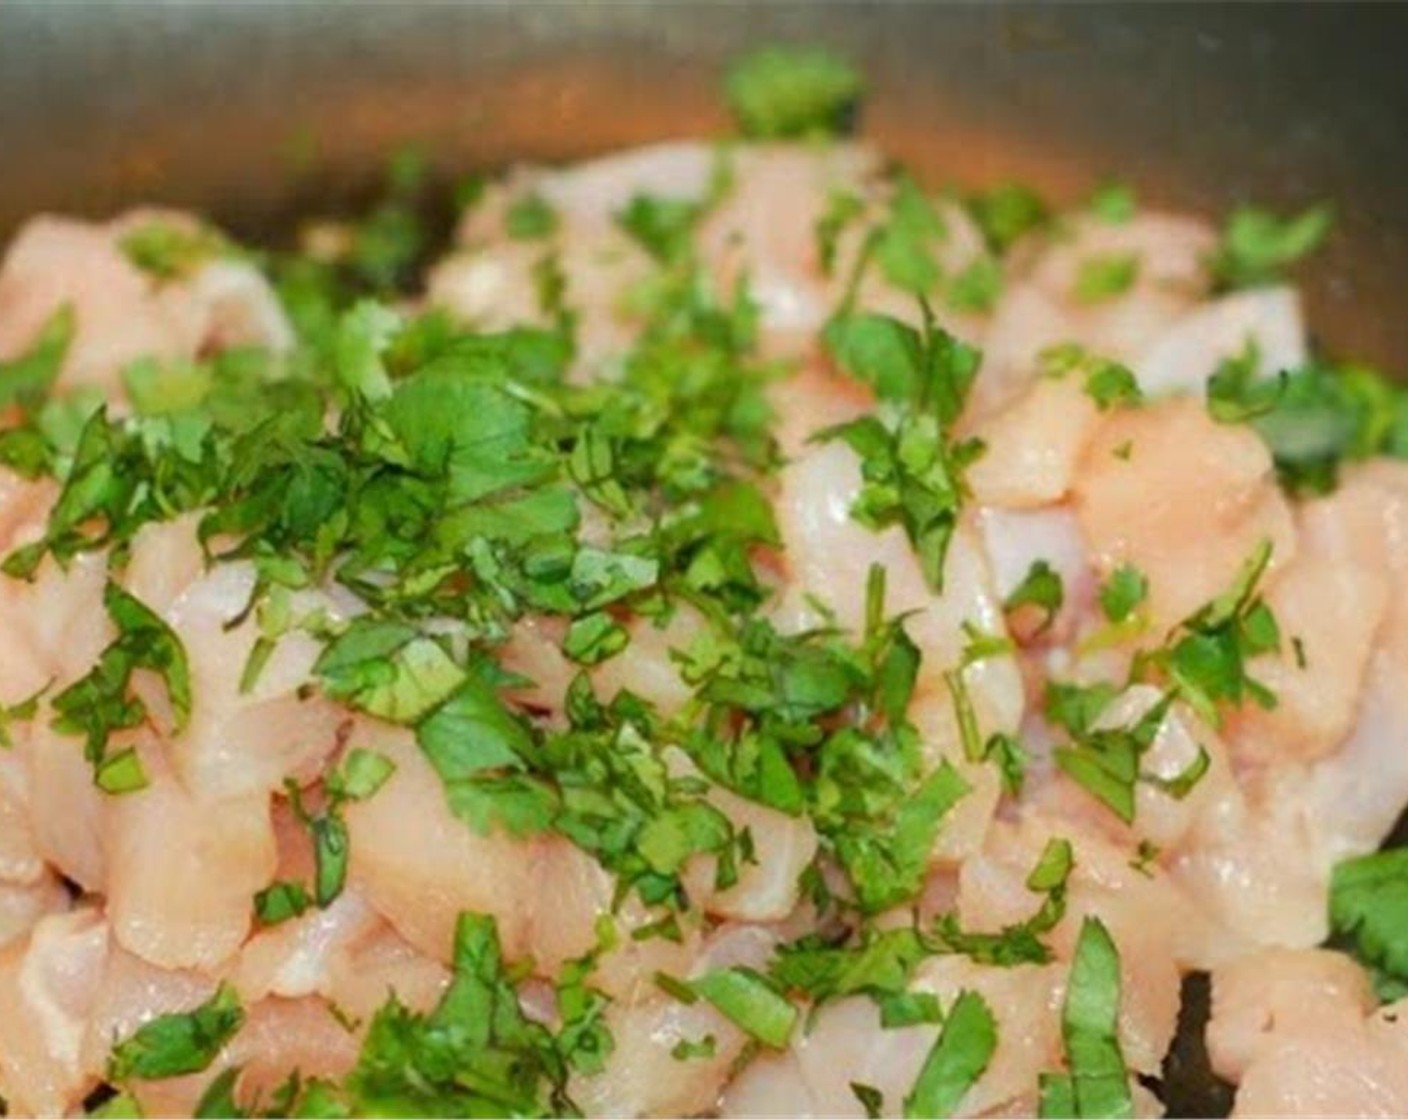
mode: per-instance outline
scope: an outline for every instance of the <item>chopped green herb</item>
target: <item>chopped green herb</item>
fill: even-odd
[[[715,1006],[722,1014],[752,1037],[769,1046],[780,1049],[786,1046],[798,1017],[797,1008],[761,974],[745,966],[712,971],[692,981],[691,986],[695,993]]]
[[[951,1116],[957,1111],[968,1092],[987,1069],[998,1044],[996,1022],[984,999],[976,992],[962,991],[949,1009],[938,1037],[926,1058],[914,1085],[904,1102],[904,1114],[907,1118]]]
[[[1022,581],[1004,601],[1004,610],[1012,612],[1029,605],[1041,612],[1042,621],[1037,633],[1048,630],[1064,603],[1064,587],[1060,574],[1052,568],[1047,561],[1039,559],[1034,561]]]
[[[103,602],[119,636],[104,650],[95,669],[54,697],[55,728],[63,733],[85,736],[85,755],[94,768],[95,780],[110,793],[124,793],[139,789],[146,784],[140,761],[134,752],[126,751],[109,759],[106,750],[112,733],[137,727],[148,717],[145,703],[129,690],[132,674],[141,668],[158,674],[165,683],[174,719],[174,731],[179,734],[186,726],[191,710],[189,671],[183,647],[174,632],[156,614],[114,582],[107,583]]]
[[[1240,207],[1231,214],[1223,230],[1221,240],[1211,262],[1214,277],[1224,288],[1240,288],[1275,282],[1285,269],[1320,246],[1333,226],[1333,212],[1328,205],[1319,205],[1284,220],[1268,210],[1248,206]]]
[[[145,222],[121,236],[119,247],[133,265],[161,282],[186,279],[205,263],[230,251],[229,243],[217,231],[205,226],[190,228],[178,222],[155,219]]]
[[[1129,564],[1120,564],[1100,588],[1099,599],[1103,613],[1110,622],[1118,624],[1126,621],[1146,601],[1148,594],[1148,580],[1141,571]]]
[[[1002,254],[1023,235],[1046,225],[1050,217],[1050,211],[1044,200],[1030,188],[1017,183],[1005,183],[969,197],[967,201],[968,208],[995,253]]]
[[[301,915],[313,904],[303,885],[293,881],[278,881],[256,893],[254,900],[255,914],[264,925],[275,925]]]
[[[865,87],[860,75],[850,64],[823,48],[775,47],[756,51],[733,64],[725,77],[724,93],[741,132],[748,138],[763,139],[834,135],[848,130]]]
[[[1099,918],[1087,917],[1083,921],[1071,969],[1062,1016],[1067,1073],[1041,1075],[1040,1114],[1044,1117],[1132,1117],[1133,1102],[1119,1041],[1119,1011],[1121,995],[1120,957],[1113,941]]]
[[[119,1084],[132,1079],[162,1079],[203,1071],[244,1023],[245,1015],[234,988],[223,983],[206,1002],[191,1011],[160,1015],[141,1026],[131,1036],[114,1044],[109,1061],[108,1079]]]
[[[1331,877],[1329,906],[1331,926],[1338,935],[1349,939],[1359,959],[1398,982],[1408,982],[1408,848],[1397,848],[1343,860],[1335,866]]]
[[[540,195],[529,193],[514,199],[505,212],[505,230],[510,237],[516,240],[534,240],[551,236],[557,228],[558,218],[554,210]]]
[[[1140,257],[1133,253],[1117,253],[1089,257],[1081,261],[1078,267],[1074,284],[1073,295],[1078,302],[1089,304],[1100,303],[1126,293],[1133,287],[1139,273]]]
[[[881,1091],[869,1085],[858,1082],[850,1082],[849,1086],[853,1095],[861,1105],[868,1120],[877,1120],[883,1115],[884,1105],[884,1098]]]
[[[717,1043],[713,1034],[707,1034],[698,1040],[682,1039],[671,1049],[671,1055],[676,1061],[706,1060],[714,1057],[717,1049]]]
[[[71,305],[65,304],[56,310],[46,321],[27,350],[12,359],[0,360],[0,409],[16,404],[30,410],[41,402],[57,378],[72,341],[76,327],[76,316]]]
[[[1137,200],[1134,190],[1129,184],[1117,181],[1110,181],[1101,185],[1091,196],[1087,204],[1088,210],[1097,217],[1110,224],[1123,224],[1132,219],[1137,210]]]

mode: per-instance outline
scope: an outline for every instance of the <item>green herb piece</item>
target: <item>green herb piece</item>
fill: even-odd
[[[798,1017],[798,1009],[761,974],[742,966],[712,971],[689,982],[693,991],[714,1006],[727,1018],[749,1035],[768,1046],[779,1049],[786,1047]]]
[[[42,401],[57,378],[72,341],[76,328],[76,316],[72,306],[66,303],[50,315],[27,350],[12,359],[0,360],[0,409],[17,404],[26,409],[32,409]]]
[[[310,820],[308,825],[313,842],[315,860],[314,899],[320,908],[325,908],[339,897],[345,885],[350,853],[350,840],[346,824],[338,814],[330,812]]]
[[[756,51],[733,64],[726,74],[724,88],[726,100],[743,135],[754,140],[836,135],[849,129],[865,87],[859,73],[847,61],[822,48],[774,47]]]
[[[825,210],[817,222],[815,233],[817,255],[823,275],[830,277],[834,274],[840,237],[849,226],[863,215],[865,206],[861,198],[851,192],[835,191],[830,196]]]
[[[1254,657],[1280,649],[1280,633],[1274,616],[1256,589],[1271,560],[1272,545],[1268,539],[1257,546],[1229,590],[1181,622],[1163,648],[1138,653],[1131,671],[1132,680],[1163,674],[1171,683],[1174,694],[1194,708],[1201,717],[1215,726],[1220,724],[1220,705],[1239,706],[1248,699],[1267,709],[1276,706],[1276,696],[1247,672],[1247,665]]]
[[[821,440],[842,439],[861,457],[864,484],[851,513],[860,523],[878,529],[897,523],[903,526],[918,556],[927,581],[937,590],[942,590],[944,562],[966,491],[962,474],[982,450],[974,441],[952,442],[948,430],[961,412],[981,358],[977,352],[941,330],[927,314],[923,334],[885,315],[852,312],[832,319],[825,331],[826,344],[844,370],[873,387],[880,398],[903,406],[893,430],[872,415],[818,434]]]
[[[962,953],[979,964],[1009,968],[1021,964],[1042,964],[1052,960],[1052,952],[1040,937],[1059,924],[1065,914],[1067,884],[1074,865],[1073,848],[1065,838],[1051,838],[1025,882],[1029,890],[1043,897],[1041,905],[1029,919],[1007,926],[997,932],[968,932],[961,929],[953,912],[942,916],[935,926],[936,942],[950,951]]]
[[[957,1111],[966,1095],[988,1067],[997,1046],[996,1022],[984,999],[973,991],[962,991],[949,1009],[938,1037],[926,1058],[914,1085],[904,1102],[904,1114],[907,1118],[951,1116]]]
[[[249,1114],[239,1106],[234,1096],[235,1086],[241,1072],[240,1067],[234,1066],[224,1070],[211,1081],[197,1102],[193,1115],[196,1120],[227,1120],[227,1118],[240,1118]]]
[[[1071,969],[1062,1016],[1062,1029],[1068,1073],[1041,1075],[1041,1116],[1132,1117],[1133,1102],[1118,1035],[1121,992],[1120,958],[1115,944],[1099,918],[1087,917],[1083,921]]]
[[[585,665],[594,665],[608,659],[625,649],[629,642],[629,633],[606,613],[598,611],[573,621],[564,638],[562,648],[564,655],[574,662]]]
[[[1088,304],[1100,303],[1127,293],[1133,286],[1139,273],[1140,257],[1134,253],[1116,253],[1088,257],[1079,263],[1074,284],[1073,295],[1078,302]]]
[[[256,893],[254,897],[254,908],[259,921],[266,925],[275,925],[299,916],[313,904],[303,884],[291,881],[278,881]]]
[[[713,1034],[707,1034],[698,1040],[682,1039],[671,1049],[671,1057],[678,1061],[705,1060],[715,1057],[717,1048],[717,1043]]]
[[[631,236],[653,257],[661,263],[677,262],[686,259],[690,252],[692,234],[703,211],[699,203],[688,200],[637,194],[617,217],[617,224]]]
[[[1241,288],[1276,282],[1284,270],[1319,247],[1328,235],[1333,224],[1333,213],[1329,205],[1320,205],[1284,219],[1267,210],[1250,206],[1240,207],[1232,213],[1225,224],[1220,242],[1211,262],[1214,278],[1223,288]]]
[[[1082,376],[1084,390],[1102,412],[1117,406],[1134,406],[1142,403],[1143,395],[1133,371],[1123,364],[1092,353],[1078,343],[1062,343],[1045,348],[1038,356],[1038,364],[1046,377],[1060,378],[1072,375]]]
[[[878,229],[873,248],[874,258],[888,282],[902,291],[918,296],[924,296],[933,290],[941,278],[941,271],[934,254],[934,246],[947,238],[947,227],[930,201],[910,176],[900,175],[888,218]]]
[[[451,809],[481,834],[501,826],[517,836],[546,830],[556,813],[556,798],[550,788],[529,776],[530,761],[537,757],[537,748],[529,728],[508,711],[494,689],[478,677],[470,675],[446,703],[420,723],[416,733],[418,743],[440,777]]]
[[[1128,564],[1121,564],[1101,587],[1099,593],[1099,601],[1105,617],[1111,622],[1117,624],[1125,622],[1146,601],[1148,594],[1148,581],[1142,572]]]
[[[330,696],[390,722],[412,724],[444,700],[461,684],[464,674],[439,643],[410,626],[361,617],[326,647],[313,668]]]
[[[1002,254],[1021,236],[1046,225],[1050,218],[1050,210],[1044,200],[1031,188],[1015,183],[1005,183],[971,196],[967,200],[968,209],[995,253]]]
[[[112,755],[107,755],[96,766],[94,777],[95,784],[106,793],[114,796],[138,791],[149,784],[141,759],[134,748],[128,747]]]
[[[1140,761],[1151,746],[1162,724],[1171,701],[1166,697],[1131,726],[1088,731],[1073,744],[1056,748],[1052,755],[1058,767],[1114,812],[1126,823],[1133,822],[1136,805],[1136,785],[1141,776]]]
[[[1408,458],[1408,392],[1372,368],[1358,364],[1332,365],[1319,362],[1269,378],[1259,377],[1260,357],[1253,343],[1221,363],[1207,384],[1207,406],[1214,419],[1224,423],[1245,422],[1250,424],[1270,450],[1282,485],[1294,494],[1319,494],[1334,489],[1341,464],[1381,454]]]
[[[1337,934],[1350,940],[1358,958],[1400,983],[1408,982],[1408,848],[1397,848],[1344,860],[1337,864],[1332,873],[1329,904],[1331,926]]]
[[[849,1086],[853,1094],[861,1105],[868,1120],[877,1120],[883,1115],[884,1105],[884,1098],[881,1091],[872,1086],[858,1082],[850,1082]]]
[[[1126,223],[1133,218],[1137,210],[1137,200],[1135,192],[1129,184],[1117,181],[1110,181],[1103,184],[1094,191],[1087,203],[1087,209],[1104,222],[1117,225]]]
[[[549,203],[538,194],[530,193],[515,198],[505,212],[505,230],[509,237],[515,240],[534,240],[551,236],[558,228],[558,216]]]
[[[380,789],[395,771],[395,764],[386,756],[378,752],[358,747],[349,751],[338,768],[327,776],[326,787],[331,798],[338,801],[361,801],[370,797]]]
[[[144,1115],[136,1098],[127,1092],[118,1092],[94,1108],[90,1108],[83,1114],[91,1120],[140,1120]]]
[[[984,255],[977,258],[953,275],[944,297],[949,307],[959,312],[986,313],[993,309],[1002,293],[1004,278],[1001,266],[995,258]]]
[[[437,1007],[428,1016],[412,1011],[392,995],[370,1023],[357,1064],[343,1086],[353,1115],[478,1116],[499,1115],[559,1115],[575,1111],[566,1093],[568,1069],[551,1030],[523,1015],[515,987],[505,969],[493,919],[467,913],[460,918],[456,932],[453,979]]]
[[[231,252],[229,244],[217,231],[205,226],[191,228],[179,223],[154,218],[123,234],[118,247],[134,266],[161,282],[186,279],[208,261]]]
[[[129,1037],[115,1044],[109,1057],[108,1079],[121,1084],[131,1079],[163,1079],[205,1070],[244,1023],[245,1015],[234,988],[223,983],[209,1000],[191,1011],[159,1015],[139,1028]]]
[[[817,1004],[857,994],[867,994],[877,998],[903,994],[917,966],[935,951],[916,930],[908,928],[888,930],[865,929],[858,943],[851,946],[838,946],[825,943],[813,935],[780,947],[770,966],[770,976],[787,991],[798,991]]]
[[[106,751],[112,733],[140,726],[148,712],[141,699],[129,691],[132,674],[140,668],[157,673],[165,683],[174,718],[174,730],[178,735],[188,723],[191,707],[189,671],[182,643],[161,618],[115,583],[109,581],[104,592],[104,605],[119,635],[102,653],[94,669],[54,697],[55,728],[63,733],[85,736],[85,757],[93,764],[96,780],[111,792],[124,793],[139,789],[147,783],[136,754],[125,751],[109,760]]]
[[[1042,621],[1036,633],[1042,633],[1050,627],[1064,602],[1064,587],[1060,574],[1052,568],[1047,561],[1039,559],[1032,563],[1025,577],[1004,602],[1004,611],[1013,612],[1024,606],[1031,606],[1042,613]]]

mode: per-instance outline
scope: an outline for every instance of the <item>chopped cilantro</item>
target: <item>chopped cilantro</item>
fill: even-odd
[[[1105,617],[1112,623],[1123,623],[1144,603],[1148,595],[1148,580],[1141,571],[1129,564],[1120,564],[1101,587],[1099,593],[1099,601]]]
[[[1087,209],[1098,218],[1110,224],[1123,224],[1132,219],[1137,210],[1137,200],[1135,192],[1129,184],[1118,181],[1108,181],[1094,191],[1087,202]]]
[[[290,881],[278,881],[256,893],[254,900],[255,914],[264,925],[275,925],[299,916],[307,910],[312,902],[302,884]]]
[[[133,1078],[158,1080],[205,1070],[224,1046],[244,1024],[245,1015],[234,988],[223,983],[206,1002],[191,1011],[163,1014],[147,1022],[128,1037],[114,1044],[109,1060],[108,1079],[119,1084]]]
[[[119,243],[119,248],[134,266],[159,281],[169,281],[185,279],[210,260],[230,252],[230,245],[217,231],[205,226],[190,228],[176,222],[154,219],[145,222],[124,234]]]
[[[839,241],[843,232],[865,212],[864,202],[856,195],[848,192],[836,191],[829,196],[826,209],[818,220],[815,230],[817,255],[823,274],[829,277],[834,274]]]
[[[992,310],[1002,292],[1004,279],[1000,264],[991,256],[984,255],[977,258],[953,275],[945,296],[946,303],[956,311],[982,313]]]
[[[1044,1117],[1132,1117],[1133,1102],[1119,1041],[1119,1011],[1121,995],[1120,959],[1118,951],[1105,926],[1094,916],[1083,920],[1071,968],[1062,1015],[1062,1030],[1068,1072],[1040,1076],[1040,1115]]]
[[[947,914],[940,918],[935,927],[937,941],[950,951],[962,953],[983,965],[1006,967],[1027,963],[1042,964],[1052,959],[1051,951],[1040,938],[1058,925],[1065,915],[1067,882],[1075,863],[1071,843],[1063,838],[1051,838],[1025,882],[1029,891],[1044,896],[1041,905],[1029,919],[1008,926],[997,932],[969,932],[961,929],[954,914]]]
[[[617,217],[618,224],[640,244],[652,257],[663,263],[679,262],[689,254],[690,238],[702,211],[698,202],[637,194]]]
[[[742,135],[756,140],[839,134],[847,129],[852,122],[864,88],[862,77],[849,63],[825,49],[804,47],[775,47],[759,50],[732,64],[725,78],[724,92]]]
[[[907,1118],[951,1116],[957,1111],[967,1093],[987,1069],[997,1045],[996,1022],[985,1000],[975,992],[965,990],[960,993],[946,1014],[940,1034],[927,1055],[914,1085],[904,1101],[904,1114]]]
[[[558,223],[557,213],[539,194],[529,193],[518,197],[508,207],[505,216],[505,229],[510,238],[517,240],[530,240],[548,237],[556,230]]]
[[[706,1060],[714,1057],[717,1049],[717,1043],[714,1035],[708,1033],[698,1040],[682,1039],[669,1051],[676,1061]]]
[[[916,296],[923,296],[932,291],[941,278],[941,271],[933,251],[934,245],[947,239],[947,228],[930,200],[907,174],[898,178],[888,218],[878,229],[873,251],[876,262],[889,283],[900,290]]]
[[[464,674],[440,643],[410,626],[367,618],[354,621],[345,632],[328,645],[314,667],[329,695],[391,722],[412,724],[450,696],[464,679]]]
[[[65,304],[50,315],[26,351],[13,358],[0,361],[0,409],[17,404],[29,410],[40,403],[57,378],[72,341],[76,327],[76,316],[71,305]]]
[[[1399,983],[1408,982],[1408,848],[1397,848],[1343,860],[1333,870],[1330,886],[1330,921],[1335,933],[1350,940],[1358,958]]]
[[[903,526],[918,556],[926,578],[936,590],[942,590],[944,562],[966,491],[964,470],[981,452],[980,442],[950,440],[949,429],[959,415],[977,371],[979,353],[938,328],[927,311],[923,334],[885,315],[848,313],[832,319],[825,331],[825,342],[843,369],[873,387],[880,398],[901,406],[900,417],[892,429],[873,414],[818,434],[818,439],[843,439],[861,458],[864,484],[851,512],[859,522],[875,529],[898,523]]]
[[[158,674],[165,683],[174,718],[174,730],[179,734],[187,724],[191,708],[189,672],[184,650],[177,635],[145,605],[111,581],[104,591],[104,605],[119,635],[102,653],[94,669],[53,698],[56,730],[85,737],[85,755],[94,768],[96,781],[110,793],[127,793],[141,788],[147,783],[138,756],[128,750],[109,759],[106,751],[111,734],[139,726],[148,717],[145,703],[129,690],[132,674],[141,668]]]
[[[1078,302],[1088,304],[1100,303],[1126,293],[1133,287],[1138,275],[1140,259],[1135,253],[1115,253],[1088,257],[1080,262],[1074,284],[1073,295]]]
[[[383,754],[360,747],[350,750],[338,768],[328,775],[326,782],[329,795],[336,800],[362,801],[370,797],[380,789],[395,771],[395,764]]]
[[[690,985],[696,994],[715,1006],[722,1014],[752,1037],[768,1046],[779,1049],[786,1046],[798,1017],[797,1008],[761,974],[742,966],[716,970],[690,981]]]
[[[1341,463],[1380,454],[1408,458],[1408,392],[1374,369],[1359,364],[1333,365],[1319,361],[1298,369],[1282,371],[1275,378],[1259,378],[1259,354],[1251,342],[1243,351],[1221,362],[1206,386],[1209,415],[1223,423],[1248,422],[1270,449],[1282,484],[1293,493],[1322,493],[1334,488]]]
[[[853,1095],[861,1105],[868,1120],[876,1120],[883,1115],[884,1105],[883,1093],[874,1087],[860,1082],[850,1082],[849,1086]]]
[[[1042,620],[1038,633],[1048,630],[1064,603],[1064,587],[1059,573],[1053,569],[1047,561],[1040,559],[1033,562],[1022,581],[1005,600],[1004,609],[1010,613],[1024,606],[1031,606],[1041,612]]]
[[[1214,277],[1224,288],[1240,288],[1275,282],[1283,270],[1319,247],[1329,233],[1333,223],[1333,212],[1328,205],[1318,205],[1289,218],[1281,218],[1269,211],[1251,206],[1240,207],[1230,215],[1222,232],[1221,240],[1211,262]]]
[[[1050,211],[1044,200],[1030,188],[1017,183],[1005,183],[971,196],[967,201],[968,209],[995,253],[1002,254],[1022,235],[1046,225],[1050,217]]]

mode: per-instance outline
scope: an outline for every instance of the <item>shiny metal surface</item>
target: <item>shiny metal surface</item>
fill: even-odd
[[[1400,55],[1408,34],[1408,5],[1061,4],[1057,5],[573,3],[284,2],[71,3],[0,0],[0,237],[38,208],[102,212],[142,199],[202,207],[246,235],[266,227],[294,203],[340,196],[376,172],[389,148],[416,141],[445,172],[488,167],[519,157],[567,157],[655,137],[715,130],[725,123],[715,90],[722,62],[752,42],[790,38],[831,43],[853,55],[874,79],[864,130],[931,178],[982,183],[1016,175],[1069,199],[1109,172],[1131,178],[1148,201],[1219,210],[1242,198],[1290,206],[1327,196],[1340,204],[1340,234],[1314,275],[1315,319],[1333,349],[1408,372],[1408,312],[1400,284],[1408,272],[1408,85]]]

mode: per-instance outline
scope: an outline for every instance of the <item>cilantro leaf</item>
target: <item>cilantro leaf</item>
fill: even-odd
[[[914,1085],[904,1102],[904,1114],[907,1118],[952,1116],[959,1107],[964,1097],[988,1067],[997,1046],[996,1022],[984,999],[975,992],[965,990],[960,993],[946,1015],[939,1036],[928,1053]]]
[[[278,881],[256,893],[254,900],[255,914],[264,925],[275,925],[299,916],[313,903],[302,884],[290,881]]]
[[[104,590],[104,605],[119,634],[102,653],[95,668],[57,695],[52,701],[57,731],[85,736],[85,755],[95,768],[95,778],[110,793],[130,792],[146,785],[137,755],[127,751],[108,759],[107,746],[112,733],[140,726],[148,711],[139,696],[130,692],[131,675],[140,668],[158,674],[165,683],[174,718],[174,730],[178,735],[188,723],[191,707],[189,668],[181,641],[159,616],[111,580]]]
[[[754,139],[776,139],[844,133],[852,120],[865,87],[859,73],[843,59],[825,49],[802,47],[773,47],[759,50],[736,61],[727,72],[724,85],[725,97],[743,136]]]
[[[46,394],[57,378],[72,341],[76,328],[76,316],[72,306],[65,303],[47,319],[28,349],[16,357],[0,361],[0,409],[17,404],[32,409]]]
[[[1119,1039],[1119,1011],[1121,995],[1120,959],[1118,951],[1105,926],[1094,916],[1083,920],[1071,968],[1062,1015],[1062,1029],[1068,1073],[1041,1075],[1041,1116],[1126,1117],[1133,1116],[1133,1102]]]
[[[1087,202],[1087,210],[1106,223],[1115,225],[1127,223],[1137,213],[1137,200],[1134,190],[1129,184],[1117,181],[1108,181],[1094,191]]]
[[[1010,613],[1029,605],[1041,611],[1042,621],[1036,633],[1048,630],[1064,603],[1064,587],[1059,573],[1053,569],[1047,561],[1040,559],[1033,562],[1023,580],[1004,601],[1004,610]]]
[[[690,986],[696,994],[715,1006],[722,1014],[752,1037],[773,1048],[780,1049],[787,1045],[798,1017],[797,1008],[771,985],[765,976],[749,968],[740,966],[712,971],[690,981]]]
[[[812,936],[780,947],[769,968],[771,977],[787,990],[800,992],[817,1004],[856,994],[867,994],[877,997],[904,993],[917,965],[934,952],[916,930],[907,928],[880,930],[870,928],[863,930],[859,943],[852,946],[829,945]]]
[[[1329,205],[1319,205],[1284,219],[1267,210],[1251,206],[1239,207],[1229,216],[1211,263],[1214,277],[1224,288],[1240,288],[1275,282],[1285,268],[1317,249],[1327,236],[1333,224],[1333,213]]]
[[[408,625],[360,617],[324,649],[314,667],[328,695],[390,722],[412,724],[443,701],[464,681],[464,672],[438,642]]]
[[[935,932],[938,942],[951,951],[962,953],[980,964],[1007,967],[1027,963],[1041,964],[1051,960],[1051,951],[1041,940],[1041,936],[1056,927],[1065,915],[1067,882],[1075,863],[1071,843],[1063,838],[1050,838],[1026,882],[1027,889],[1044,897],[1040,906],[1030,918],[1007,926],[997,932],[967,932],[958,927],[956,915],[952,913],[942,916],[936,925]]]
[[[229,243],[216,231],[204,225],[193,229],[179,223],[153,218],[137,226],[123,235],[119,242],[119,248],[134,266],[160,281],[185,279],[210,260],[230,251]]]
[[[1091,256],[1081,261],[1077,269],[1073,291],[1075,301],[1086,304],[1101,303],[1126,293],[1134,286],[1139,271],[1140,257],[1133,253],[1116,253]]]
[[[1022,235],[1045,226],[1050,218],[1050,210],[1045,201],[1031,188],[1017,183],[1003,183],[985,191],[970,196],[967,200],[968,209],[995,253],[1002,254]]]
[[[1102,610],[1108,620],[1117,624],[1126,621],[1148,597],[1148,581],[1142,572],[1128,564],[1121,564],[1100,588],[1099,599]]]
[[[1408,849],[1399,848],[1369,854],[1341,861],[1333,869],[1330,886],[1330,921],[1336,933],[1350,939],[1359,958],[1398,982],[1408,982]]]
[[[130,1079],[162,1079],[205,1070],[244,1023],[245,1016],[234,987],[223,983],[206,1002],[191,1011],[163,1014],[147,1022],[127,1038],[114,1044],[109,1061],[107,1078],[119,1084]]]
[[[505,231],[513,240],[530,240],[548,237],[555,232],[559,218],[548,202],[536,193],[529,193],[516,198],[509,206],[505,215]]]
[[[617,216],[617,224],[635,239],[653,258],[663,264],[684,260],[690,252],[690,239],[702,212],[700,204],[690,200],[637,194]]]

